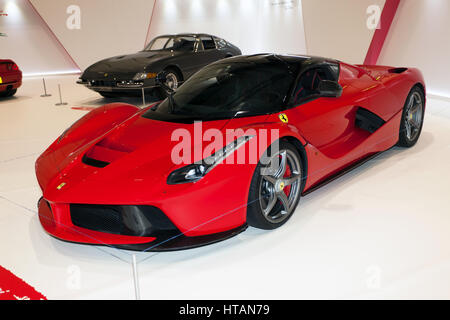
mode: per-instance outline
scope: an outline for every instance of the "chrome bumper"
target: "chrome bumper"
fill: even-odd
[[[137,82],[125,81],[117,82],[116,86],[100,86],[92,85],[91,82],[87,81],[78,80],[76,84],[83,85],[89,89],[99,92],[110,92],[128,90],[135,90],[150,89],[158,87],[157,85],[145,86],[143,82]]]

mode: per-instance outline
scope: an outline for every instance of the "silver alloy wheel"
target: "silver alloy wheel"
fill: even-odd
[[[417,92],[414,92],[411,96],[407,106],[405,120],[405,124],[406,136],[409,141],[414,141],[417,137],[420,132],[422,126],[423,116],[423,103],[421,95]]]
[[[175,91],[178,89],[179,84],[178,79],[176,74],[172,72],[169,72],[166,76],[166,85],[171,89]]]
[[[297,156],[290,150],[282,150],[270,159],[268,167],[262,169],[262,177],[259,188],[259,200],[261,209],[265,218],[272,223],[279,223],[288,218],[292,212],[300,195],[302,176],[302,171],[300,162]],[[285,177],[288,167],[290,172],[289,176]],[[290,189],[287,195],[285,191],[286,187]]]

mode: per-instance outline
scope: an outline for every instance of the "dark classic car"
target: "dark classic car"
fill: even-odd
[[[126,95],[141,95],[143,88],[146,92],[154,92],[159,87],[156,80],[158,73],[164,72],[165,85],[174,91],[186,80],[206,65],[225,58],[241,55],[241,50],[227,41],[212,35],[204,34],[178,34],[160,36],[152,40],[144,50],[135,54],[117,56],[100,61],[87,68],[81,76],[78,82],[106,97],[112,97]]]

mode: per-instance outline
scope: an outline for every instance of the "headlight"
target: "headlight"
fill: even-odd
[[[148,79],[153,79],[157,77],[157,73],[138,73],[134,76],[133,80],[136,81]]]
[[[252,139],[255,136],[242,136],[233,142],[214,154],[205,159],[200,163],[189,165],[174,171],[168,176],[167,183],[170,185],[198,182],[201,179],[218,165],[223,162],[226,158],[232,154],[242,146]]]

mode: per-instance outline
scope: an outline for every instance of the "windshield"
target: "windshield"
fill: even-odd
[[[172,37],[168,37],[160,37],[156,38],[150,42],[148,46],[143,50],[146,51],[169,50],[180,50],[193,51],[195,46],[196,39],[194,37],[186,36]]]
[[[145,117],[157,120],[176,122],[188,122],[198,120],[213,120],[231,118],[237,116],[247,116],[268,114],[278,112],[284,106],[288,94],[295,80],[297,67],[289,64],[271,55],[262,61],[241,61],[221,62],[210,65],[200,71],[182,85],[173,95],[173,99],[166,99],[156,108],[145,113]]]

